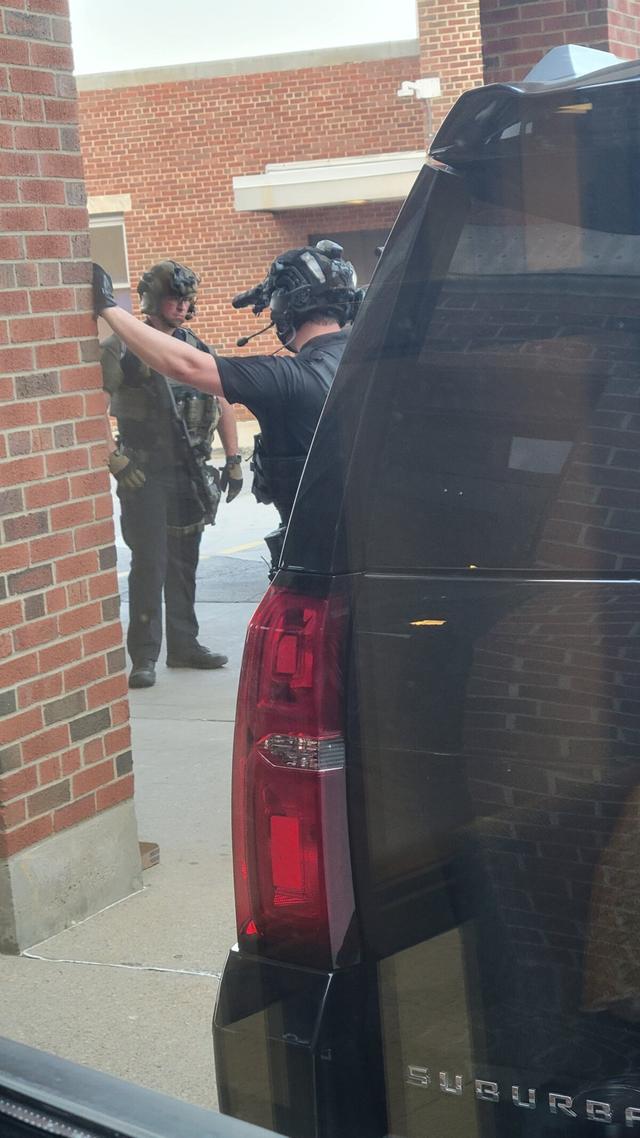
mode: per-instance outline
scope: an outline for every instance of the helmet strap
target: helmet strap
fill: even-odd
[[[282,347],[272,354],[276,354],[283,349],[287,349],[293,352],[297,350],[291,346],[296,337],[298,329],[292,323],[280,324],[276,321],[276,331]]]

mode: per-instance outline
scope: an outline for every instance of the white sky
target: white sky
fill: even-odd
[[[81,74],[214,60],[335,46],[409,39],[416,35],[415,0],[271,0],[164,0],[111,0],[107,3],[98,3],[94,0],[69,0],[76,74]]]

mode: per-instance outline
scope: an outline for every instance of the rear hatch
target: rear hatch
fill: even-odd
[[[444,165],[423,172],[389,241],[318,429],[285,548],[287,571],[300,589],[318,573],[340,580],[351,609],[347,674],[346,774],[351,855],[361,960],[375,965],[380,1006],[389,1135],[590,1132],[594,1120],[622,1132],[640,1121],[640,695],[640,284],[638,90],[634,74],[623,69],[603,84],[542,93],[488,89],[465,98],[434,147]]]

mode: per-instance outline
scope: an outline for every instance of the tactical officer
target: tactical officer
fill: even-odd
[[[346,344],[346,325],[354,319],[363,294],[357,287],[354,267],[342,257],[342,247],[327,239],[314,246],[286,251],[273,262],[264,281],[231,301],[236,308],[251,306],[255,315],[270,307],[271,323],[254,335],[274,326],[281,342],[294,356],[260,355],[244,358],[201,355],[190,345],[159,336],[116,306],[109,278],[99,266],[94,267],[94,308],[117,333],[150,366],[180,382],[249,407],[260,424],[252,462],[254,474],[253,493],[260,502],[276,504],[281,520],[280,529],[266,537],[272,556],[272,569],[277,566],[287,523],[306,456],[320,414]],[[238,347],[247,343],[251,336],[239,339]]]
[[[167,657],[168,667],[218,668],[227,663],[227,657],[198,644],[198,625],[194,608],[199,547],[204,524],[213,523],[222,488],[228,488],[228,502],[238,494],[243,484],[234,413],[226,401],[182,383],[176,383],[135,355],[116,334],[100,345],[104,387],[110,397],[110,413],[117,419],[118,442],[107,464],[118,485],[123,537],[130,549],[128,650],[133,664],[128,683],[131,688],[153,687],[162,637],[162,598],[164,590]],[[175,340],[201,358],[211,358],[208,347],[183,324],[195,315],[197,275],[179,263],[166,259],[144,273],[137,288],[146,325],[162,343]],[[208,461],[215,427],[219,432],[228,458],[221,478]]]

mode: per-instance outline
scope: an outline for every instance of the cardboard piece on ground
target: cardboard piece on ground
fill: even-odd
[[[154,842],[148,842],[140,841],[139,846],[140,854],[143,871],[151,868],[159,863],[160,857],[159,845]]]

